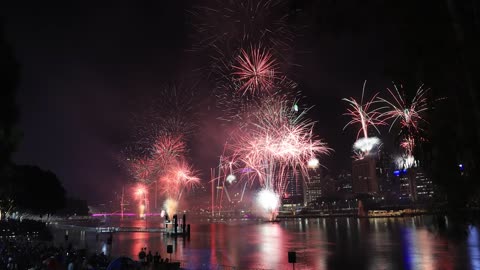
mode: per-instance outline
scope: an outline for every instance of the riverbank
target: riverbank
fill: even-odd
[[[63,243],[54,242],[52,238],[51,228],[44,222],[32,220],[15,220],[11,219],[0,221],[0,269],[30,269],[34,270],[53,269],[77,269],[81,270],[94,269],[100,270],[105,269],[111,264],[118,266],[111,269],[140,269],[159,270],[170,269],[175,270],[180,268],[180,262],[169,262],[168,259],[155,261],[153,257],[146,256],[144,264],[126,257],[114,258],[108,256],[103,252],[98,253],[86,248],[77,248],[69,240],[69,234],[65,234]],[[119,268],[122,264],[125,268]],[[80,229],[84,228],[74,226]]]

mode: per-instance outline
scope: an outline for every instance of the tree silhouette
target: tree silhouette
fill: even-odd
[[[14,128],[18,120],[18,111],[15,100],[15,94],[18,81],[18,66],[15,61],[11,52],[11,50],[4,39],[3,28],[0,20],[0,92],[2,93],[0,99],[0,174],[4,171],[6,166],[10,164],[10,159],[18,140],[18,131]]]
[[[10,194],[10,197],[14,202],[16,208],[25,211],[38,214],[49,214],[54,213],[64,207],[66,202],[65,195],[65,190],[55,174],[49,171],[45,171],[35,166],[21,165],[23,166],[15,166],[13,176],[7,185],[8,194]]]

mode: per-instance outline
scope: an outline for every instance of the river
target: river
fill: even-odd
[[[142,247],[146,247],[154,253],[158,250],[162,257],[169,257],[166,251],[166,245],[173,245],[172,259],[182,261],[182,266],[187,269],[234,269],[229,267],[238,267],[235,269],[293,269],[293,265],[288,263],[288,251],[296,251],[296,260],[295,269],[451,269],[480,269],[480,235],[478,226],[465,227],[465,235],[447,233],[452,226],[447,218],[442,218],[440,229],[438,219],[431,216],[412,217],[363,219],[351,218],[326,218],[292,219],[274,223],[238,220],[219,223],[192,222],[190,238],[174,238],[160,233],[124,232],[114,234],[112,245],[107,245],[108,234],[102,234],[97,237],[96,233],[81,230],[69,229],[69,241],[78,247],[85,247],[93,251],[104,252],[113,257],[124,255],[135,258]],[[65,233],[64,229],[56,229],[54,235],[56,242],[62,243]],[[145,220],[130,220],[128,226],[145,226]],[[161,226],[159,222],[147,220],[147,226]]]

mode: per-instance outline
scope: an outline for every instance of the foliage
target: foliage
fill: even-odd
[[[3,38],[2,26],[0,21],[0,92],[2,93],[0,99],[0,177],[5,166],[9,164],[11,155],[15,149],[18,139],[18,131],[14,128],[18,120],[18,112],[15,100],[15,92],[18,80],[18,67],[12,55],[10,48]]]
[[[3,188],[13,201],[16,208],[20,210],[27,211],[38,214],[51,214],[63,208],[65,204],[65,190],[55,174],[49,171],[45,171],[35,166],[21,165],[23,166],[15,166],[12,178],[10,180],[3,183]]]

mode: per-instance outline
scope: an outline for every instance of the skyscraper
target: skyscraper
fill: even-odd
[[[286,181],[287,185],[285,190],[285,194],[283,194],[283,203],[286,204],[304,204],[304,180],[301,174],[297,173],[297,172],[292,170],[292,171],[288,173]]]
[[[311,202],[316,200],[317,198],[322,196],[321,171],[319,167],[310,177],[309,181],[306,183],[305,187],[305,203],[307,204]]]
[[[420,168],[415,168],[415,175],[414,173],[416,188],[416,197],[415,199],[420,202],[426,202],[432,200],[434,193],[434,186],[431,179],[430,179],[424,171]]]
[[[352,163],[352,180],[353,192],[359,194],[370,194],[378,192],[378,181],[376,173],[376,162],[375,158],[371,157],[365,157],[364,159],[358,160],[354,160]]]
[[[352,193],[353,192],[352,183],[352,176],[351,172],[343,171],[337,176],[337,191],[340,193],[344,195],[348,195]]]

